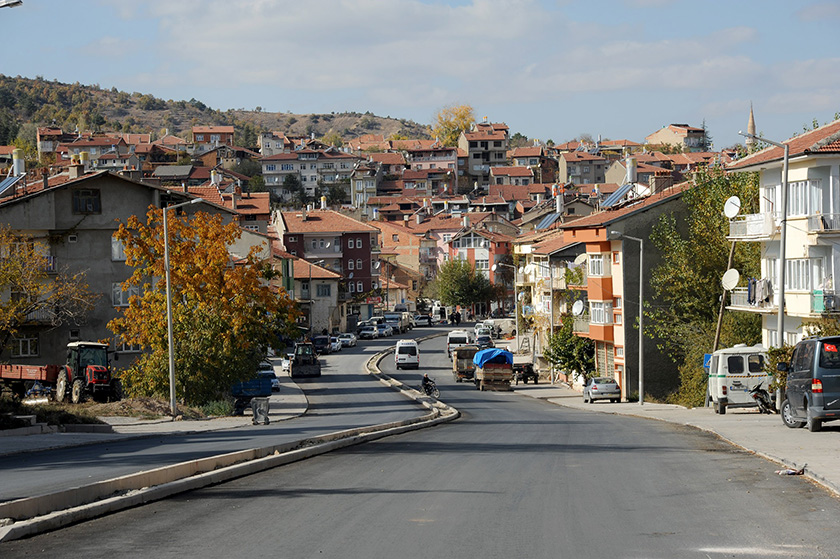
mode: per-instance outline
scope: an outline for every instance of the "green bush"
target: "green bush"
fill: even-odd
[[[201,412],[207,416],[229,416],[233,415],[234,408],[232,400],[215,400],[207,403],[199,408]]]

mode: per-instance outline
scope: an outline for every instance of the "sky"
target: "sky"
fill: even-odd
[[[472,105],[476,119],[507,123],[512,134],[559,143],[582,135],[644,142],[644,137],[673,122],[707,127],[717,150],[742,142],[752,104],[759,134],[779,142],[800,133],[816,119],[821,125],[834,120],[840,109],[840,0],[707,0],[296,0],[23,0],[23,6],[0,9],[0,27],[6,54],[0,64],[0,74],[100,86],[175,100],[196,99],[217,110],[242,109],[298,113],[365,112],[431,124],[438,110],[451,105]]]

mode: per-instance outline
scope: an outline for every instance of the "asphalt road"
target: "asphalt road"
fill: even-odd
[[[799,477],[774,475],[776,465],[736,449],[710,435],[672,424],[570,409],[509,393],[487,393],[452,381],[442,339],[421,344],[422,364],[440,384],[442,398],[464,414],[458,421],[346,449],[64,529],[2,546],[3,559],[41,555],[53,557],[203,557],[267,556],[289,558],[571,558],[768,558],[840,558],[840,501]],[[393,376],[416,380],[419,373],[399,371]]]
[[[395,342],[395,337],[366,342],[354,348],[346,348],[338,353],[322,357],[322,376],[318,379],[296,379],[309,400],[309,409],[304,416],[290,421],[218,431],[213,431],[180,436],[170,435],[105,443],[0,457],[0,501],[45,494],[55,491],[203,457],[304,439],[311,436],[416,417],[427,413],[425,409],[361,372],[365,362],[374,353]]]

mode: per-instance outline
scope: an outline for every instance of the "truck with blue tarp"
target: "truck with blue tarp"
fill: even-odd
[[[502,391],[511,390],[511,382],[513,378],[513,354],[509,351],[499,348],[488,348],[477,352],[473,358],[475,366],[474,380],[477,390],[497,390]]]

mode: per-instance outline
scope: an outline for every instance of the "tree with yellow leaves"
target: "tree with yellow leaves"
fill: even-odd
[[[433,135],[442,143],[446,146],[454,147],[458,145],[458,140],[461,132],[470,130],[475,121],[473,109],[470,105],[455,105],[442,108],[435,116],[432,128]]]
[[[3,225],[0,229],[0,288],[10,295],[0,300],[0,354],[8,349],[10,341],[29,325],[33,324],[33,317],[38,317],[38,325],[48,324],[53,327],[66,323],[77,325],[81,323],[93,308],[98,296],[90,291],[84,271],[73,273],[54,270],[54,262],[49,256],[46,244],[27,235],[22,235]],[[50,272],[60,272],[54,278]]]
[[[236,223],[223,224],[221,216],[198,211],[190,220],[168,215],[169,250],[177,398],[188,404],[198,405],[225,397],[233,383],[252,378],[268,346],[276,343],[277,335],[292,333],[297,312],[295,303],[285,291],[269,285],[274,273],[269,263],[258,258],[258,247],[253,247],[245,258],[233,262],[227,248],[242,235]],[[145,224],[132,215],[114,235],[125,246],[126,264],[135,268],[133,274],[123,285],[124,290],[134,289],[140,293],[130,298],[128,307],[108,325],[120,342],[140,345],[147,350],[122,376],[123,387],[129,395],[166,396],[169,392],[168,351],[162,210],[150,206]]]

